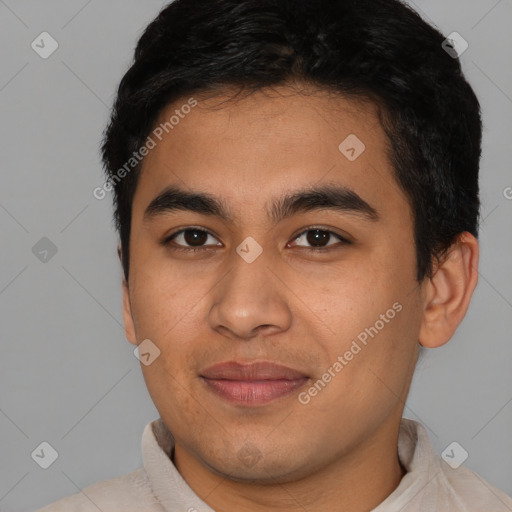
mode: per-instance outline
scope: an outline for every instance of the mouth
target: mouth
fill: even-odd
[[[302,387],[309,381],[309,377],[302,372],[285,366],[263,361],[246,364],[233,361],[229,361],[212,366],[201,372],[200,377],[211,392],[231,403],[248,406],[262,405],[278,398],[283,397]]]

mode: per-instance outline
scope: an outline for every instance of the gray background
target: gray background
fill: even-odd
[[[1,158],[0,221],[2,236],[0,299],[2,333],[0,367],[0,510],[5,511],[33,510],[92,483],[128,473],[141,465],[140,440],[144,425],[159,416],[147,392],[133,348],[124,338],[121,310],[121,272],[115,251],[117,238],[112,226],[110,194],[102,201],[93,198],[92,190],[103,183],[98,147],[118,82],[131,60],[133,48],[144,27],[166,2],[125,0],[22,1],[0,0],[0,102]],[[507,493],[512,495],[512,277],[510,268],[512,201],[505,196],[512,185],[510,147],[512,128],[512,69],[510,65],[512,22],[512,0],[467,2],[463,0],[416,0],[413,6],[446,35],[456,30],[470,43],[461,60],[465,74],[482,102],[484,130],[481,188],[482,208],[480,280],[467,316],[450,344],[428,352],[418,366],[405,414],[424,423],[438,452],[456,439],[470,454],[464,464]],[[41,441],[50,442],[60,456],[47,470],[41,469],[30,456]],[[42,59],[31,47],[31,43],[42,31],[50,32],[60,46],[48,59]],[[45,263],[36,258],[31,248],[44,236],[56,245],[58,252]]]

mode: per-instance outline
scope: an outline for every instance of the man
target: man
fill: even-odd
[[[480,106],[455,57],[443,49],[444,37],[409,8],[395,0],[315,0],[175,0],[147,28],[136,47],[134,63],[121,82],[102,148],[108,180],[103,190],[114,189],[116,222],[120,235],[119,254],[124,271],[123,310],[127,340],[137,346],[144,378],[161,417],[146,426],[142,441],[144,467],[128,475],[91,486],[48,507],[42,511],[309,511],[512,511],[512,499],[464,467],[452,468],[433,451],[423,425],[401,418],[420,348],[436,348],[448,342],[464,317],[477,282],[478,171],[481,146]]]

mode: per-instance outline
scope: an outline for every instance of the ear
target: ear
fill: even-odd
[[[478,280],[478,271],[479,249],[478,242],[474,236],[468,232],[462,232],[439,264],[432,277],[427,279],[425,283],[425,296],[423,317],[419,335],[419,341],[422,346],[429,348],[435,348],[443,345],[450,340],[466,313],[474,290]]]
[[[123,275],[122,285],[123,305],[123,318],[125,331],[125,335],[128,341],[133,344],[137,346],[134,323],[132,315],[131,305],[129,291],[129,287]],[[120,261],[122,267],[122,257],[121,244],[119,244],[117,250]]]

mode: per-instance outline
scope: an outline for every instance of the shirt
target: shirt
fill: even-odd
[[[462,465],[454,469],[434,451],[424,427],[416,421],[402,418],[398,438],[398,456],[406,472],[396,489],[379,505],[371,512],[512,512],[512,498],[483,480],[475,473]],[[174,445],[174,438],[160,417],[145,426],[142,437],[142,448],[143,466],[126,475],[96,483],[85,488],[80,492],[69,496],[44,507],[38,512],[147,512],[215,512],[197,496],[180,474],[172,462],[171,455]],[[455,451],[448,451],[448,458],[455,457]]]

